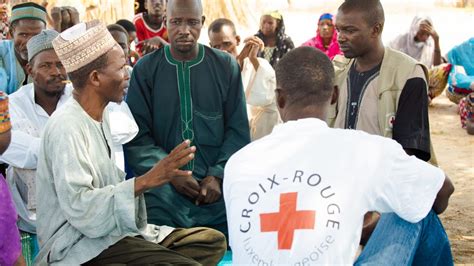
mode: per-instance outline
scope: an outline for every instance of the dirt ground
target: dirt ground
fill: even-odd
[[[448,209],[441,215],[441,219],[444,225],[450,239],[455,263],[460,264],[474,264],[474,135],[468,135],[465,130],[460,127],[459,115],[457,113],[457,106],[449,100],[444,94],[434,99],[429,110],[432,141],[438,161],[439,165],[453,181],[456,190],[452,196],[450,202]]]

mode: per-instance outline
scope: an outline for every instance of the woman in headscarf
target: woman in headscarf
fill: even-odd
[[[442,63],[441,52],[439,42],[439,36],[435,30],[431,18],[426,16],[425,17],[415,16],[408,32],[397,37],[389,44],[389,47],[400,51],[408,55],[422,63],[429,68],[436,66]]]
[[[302,44],[302,46],[309,46],[314,47],[326,53],[331,60],[337,55],[342,53],[340,49],[339,44],[337,40],[337,32],[334,27],[333,15],[329,13],[325,13],[320,16],[318,23],[318,27],[316,32],[316,36]]]
[[[474,91],[474,36],[468,40],[456,46],[449,51],[447,55],[448,62],[452,64],[453,66],[450,73],[448,81],[450,87],[450,91],[461,93],[466,95]]]
[[[458,109],[461,120],[461,127],[467,129],[468,134],[474,135],[474,37],[471,37],[470,39],[452,48],[446,55],[449,63],[452,64],[448,79],[448,87],[446,94],[450,100],[458,105]]]
[[[263,41],[265,46],[262,52],[260,52],[258,56],[266,59],[274,67],[280,58],[281,58],[289,51],[294,48],[294,44],[290,37],[285,34],[285,28],[283,19],[282,14],[277,11],[266,13],[261,17],[260,22],[260,28],[255,36],[259,37]]]

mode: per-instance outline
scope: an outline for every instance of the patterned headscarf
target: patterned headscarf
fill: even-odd
[[[283,18],[282,14],[278,11],[273,11],[264,14],[263,16],[267,15],[270,16],[276,20],[278,24],[276,30],[277,40],[275,49],[272,56],[270,60],[270,64],[274,67],[279,60],[284,55],[295,47],[290,37],[285,34],[285,27]],[[264,33],[260,30],[254,35],[260,38],[260,39],[264,40]],[[258,56],[260,57],[264,57],[264,53],[265,52],[261,51]]]

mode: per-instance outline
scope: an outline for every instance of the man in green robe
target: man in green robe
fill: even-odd
[[[204,20],[201,0],[170,0],[168,4],[166,20],[170,44],[142,58],[134,67],[127,101],[139,127],[139,133],[125,148],[128,163],[136,175],[147,172],[159,160],[165,157],[174,147],[185,139],[190,139],[197,148],[196,157],[186,167],[193,171],[193,177],[175,178],[170,184],[148,191],[145,195],[149,222],[180,227],[207,226],[217,229],[227,234],[227,227],[224,202],[222,196],[222,189],[223,170],[228,159],[231,155],[250,142],[249,128],[240,70],[236,61],[228,54],[197,43]]]

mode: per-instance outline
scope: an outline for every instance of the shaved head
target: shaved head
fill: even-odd
[[[288,103],[292,105],[297,105],[302,108],[313,105],[327,102],[331,97],[333,92],[335,81],[335,75],[333,66],[328,56],[319,50],[312,47],[298,47],[285,55],[278,63],[275,70],[276,76],[277,88],[281,90],[288,95]]]
[[[192,8],[197,8],[198,12],[202,15],[203,13],[203,9],[201,0],[168,0],[166,12],[166,15],[169,17],[171,15],[172,9],[177,8],[181,8],[183,7],[191,9]]]
[[[166,15],[166,24],[172,55],[179,60],[190,60],[197,56],[198,50],[197,41],[199,38],[205,18],[203,15],[203,8],[200,0],[170,0],[168,3]]]
[[[383,26],[385,21],[384,15],[384,11],[382,6],[379,0],[346,0],[338,9],[339,12],[347,13],[352,11],[356,11],[363,12],[366,23],[371,26],[379,23]]]

